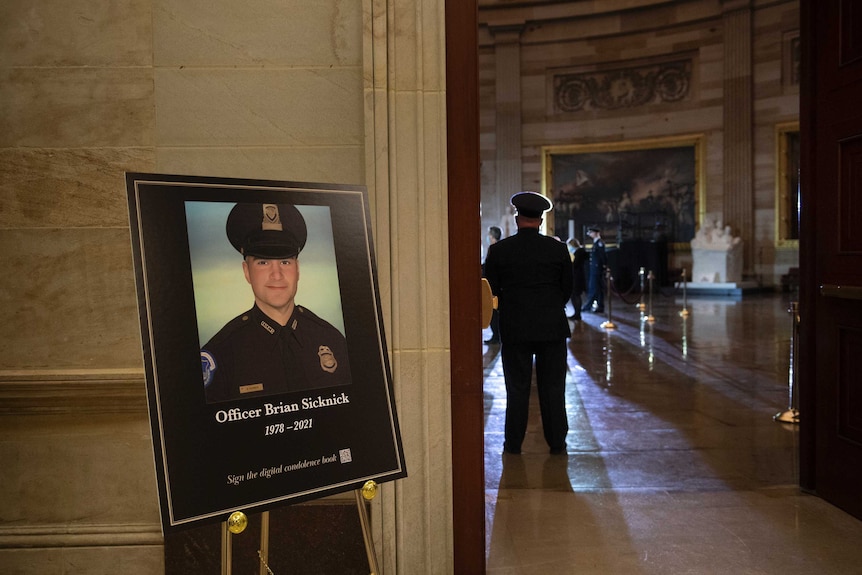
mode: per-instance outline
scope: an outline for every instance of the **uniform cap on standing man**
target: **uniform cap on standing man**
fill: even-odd
[[[552,205],[550,201],[544,196],[538,193],[530,191],[525,191],[514,194],[509,201],[517,210],[517,215],[533,218],[541,218],[543,213],[551,209]]]

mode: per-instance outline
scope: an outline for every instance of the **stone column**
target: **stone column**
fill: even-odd
[[[520,37],[524,24],[502,26],[492,26],[491,31],[495,40],[496,111],[495,122],[496,168],[496,190],[493,196],[496,200],[493,206],[486,206],[487,213],[496,216],[496,221],[500,221],[505,217],[509,199],[513,194],[522,190],[521,129],[521,94]]]
[[[372,504],[371,523],[382,574],[424,574],[453,572],[453,530],[449,324],[446,138],[445,32],[444,0],[366,0],[364,48],[366,147],[366,181],[372,213],[381,304],[386,328],[397,407],[409,476],[405,479],[384,484]]]
[[[724,127],[724,166],[723,219],[743,241],[744,249],[743,274],[748,275],[754,272],[754,228],[752,114],[753,100],[752,54],[752,13],[750,0],[728,0],[723,3],[724,47],[724,109],[723,113]]]

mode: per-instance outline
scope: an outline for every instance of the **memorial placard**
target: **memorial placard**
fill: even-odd
[[[150,417],[164,531],[224,520],[234,511],[254,512],[359,488],[370,479],[378,483],[405,477],[406,473],[382,322],[367,196],[362,186],[128,173],[126,178]]]

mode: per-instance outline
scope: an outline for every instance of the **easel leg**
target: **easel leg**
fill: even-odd
[[[374,548],[372,535],[370,530],[367,509],[365,505],[365,500],[360,489],[356,489],[355,492],[356,501],[368,559],[371,575],[376,575],[380,572]]]
[[[222,522],[222,535],[221,558],[221,575],[231,575],[231,532],[229,531],[227,522]]]
[[[269,533],[269,512],[267,510],[261,514],[261,537],[259,553],[260,563],[260,575],[268,575],[272,573],[268,565]]]

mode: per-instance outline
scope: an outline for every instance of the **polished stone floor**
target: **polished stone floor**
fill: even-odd
[[[772,417],[790,407],[790,363],[793,320],[788,310],[791,294],[754,294],[739,299],[687,297],[677,293],[644,298],[647,309],[641,313],[635,295],[626,302],[614,297],[611,319],[617,329],[602,328],[608,314],[587,314],[574,327],[568,355],[567,404],[570,426],[567,455],[550,455],[542,436],[535,387],[528,430],[521,455],[502,455],[505,392],[498,346],[485,346],[485,450],[487,573],[499,575],[601,574],[862,574],[862,522],[798,488],[798,425],[775,422]],[[689,315],[682,318],[683,303]]]

